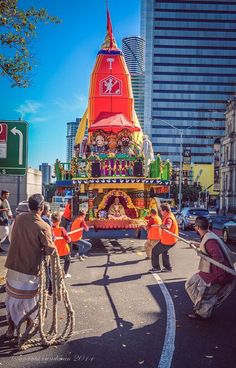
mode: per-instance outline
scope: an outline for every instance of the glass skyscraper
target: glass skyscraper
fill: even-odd
[[[51,165],[47,163],[41,163],[43,164],[39,165],[39,169],[42,173],[42,183],[43,185],[47,185],[51,183],[52,179],[51,174],[52,176],[52,172]]]
[[[155,153],[159,152],[164,159],[168,158],[175,163],[179,163],[180,145],[180,131],[170,127],[168,123],[183,131],[183,145],[191,150],[191,161],[195,163],[213,163],[213,146],[215,139],[224,135],[226,102],[233,96],[236,90],[236,0],[221,0],[142,0],[141,17],[141,34],[144,38],[146,46],[145,55],[145,106],[144,110],[145,120],[144,124],[145,130],[152,140]]]
[[[66,158],[67,162],[70,162],[74,154],[74,150],[75,138],[79,124],[81,120],[81,118],[76,118],[76,121],[74,122],[68,122],[67,125],[66,145]]]
[[[131,81],[134,99],[134,104],[135,110],[141,126],[143,127],[144,123],[144,39],[138,36],[133,36],[131,37],[126,37],[122,39],[122,49],[127,66],[131,76]]]

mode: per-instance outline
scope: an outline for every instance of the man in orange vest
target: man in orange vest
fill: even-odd
[[[53,236],[55,237],[54,242],[55,245],[57,249],[60,259],[64,259],[64,270],[65,278],[69,278],[72,276],[68,272],[71,261],[70,252],[70,247],[68,243],[70,243],[71,239],[67,232],[64,228],[59,226],[61,220],[61,216],[59,212],[54,212],[51,217],[52,223],[52,228]]]
[[[178,235],[178,225],[174,215],[171,213],[171,209],[169,203],[164,203],[160,205],[160,211],[162,218],[162,222],[161,229],[165,229],[174,234],[172,235],[168,233],[163,230],[161,232],[161,237],[160,241],[152,250],[152,257],[151,259],[153,268],[150,270],[153,272],[171,272],[172,270],[169,259],[168,251],[177,243],[177,239],[174,235]],[[163,267],[161,271],[159,261],[159,255],[162,254],[162,259]]]
[[[70,227],[70,224],[72,220],[71,211],[71,199],[68,199],[68,201],[66,205],[65,206],[64,212],[62,216],[62,223],[63,225],[61,226],[65,227],[66,231],[69,231]]]
[[[71,237],[73,245],[73,249],[77,248],[78,252],[74,255],[81,261],[83,261],[88,257],[87,255],[88,251],[92,248],[92,244],[86,240],[82,239],[83,234],[83,230],[89,231],[89,227],[87,225],[85,221],[86,212],[82,210],[78,212],[78,216],[73,222],[71,226],[71,232],[74,232],[75,230],[82,229],[82,231],[79,232],[74,234],[71,234]]]
[[[160,241],[161,234],[161,230],[160,227],[154,225],[161,225],[162,223],[161,219],[158,215],[156,210],[155,209],[151,209],[150,214],[151,215],[150,217],[146,228],[147,232],[147,239],[145,243],[144,242],[144,246],[146,253],[148,259],[151,259],[152,250],[155,245]]]

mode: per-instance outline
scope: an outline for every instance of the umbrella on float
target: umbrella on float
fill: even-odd
[[[139,132],[140,128],[136,126],[126,118],[123,114],[119,113],[112,114],[106,113],[100,113],[98,117],[90,127],[88,132],[92,132],[100,129],[107,132],[117,133],[124,129],[126,129],[130,131],[131,132]]]

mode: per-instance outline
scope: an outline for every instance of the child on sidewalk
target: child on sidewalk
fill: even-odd
[[[71,261],[70,252],[70,248],[68,244],[68,243],[72,242],[71,241],[70,237],[67,232],[64,228],[59,226],[61,220],[61,216],[59,212],[56,212],[51,215],[52,227],[53,234],[55,238],[54,243],[55,243],[60,259],[64,259],[64,268],[65,278],[68,278],[72,276],[68,273],[68,271]],[[62,237],[62,239],[55,239],[59,238]]]

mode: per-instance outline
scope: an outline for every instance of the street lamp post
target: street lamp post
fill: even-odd
[[[180,135],[180,158],[179,179],[179,191],[178,195],[179,205],[179,211],[181,211],[182,207],[182,187],[183,169],[183,136],[184,130],[189,129],[193,127],[193,125],[190,126],[185,128],[186,129],[180,129],[176,127],[170,123],[166,121],[161,119],[160,121],[168,125],[174,129],[177,130]]]
[[[180,162],[179,179],[179,192],[178,196],[179,200],[179,211],[181,211],[182,205],[182,186],[183,168],[183,130],[179,130],[180,136]]]

